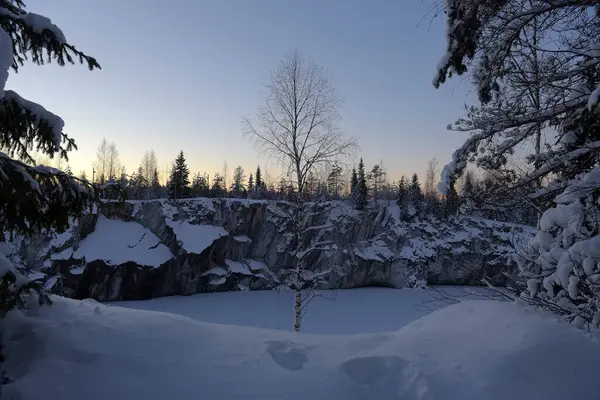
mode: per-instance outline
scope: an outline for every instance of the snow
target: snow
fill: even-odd
[[[138,223],[109,219],[102,215],[99,215],[95,230],[79,243],[79,247],[73,254],[73,249],[69,248],[58,254],[53,255],[52,259],[66,259],[72,256],[77,259],[85,258],[86,262],[97,260],[102,260],[112,265],[118,265],[128,262],[134,262],[140,265],[158,267],[174,257],[168,248],[160,242],[158,237]]]
[[[47,122],[47,123],[52,129],[54,137],[54,151],[59,151],[62,138],[62,134],[64,126],[64,122],[62,118],[46,110],[43,106],[25,99],[15,92],[10,90],[5,90],[4,95],[7,101],[13,100],[22,108],[29,111],[37,119],[36,124],[39,125],[42,120]]]
[[[250,271],[246,265],[241,262],[236,261],[229,259],[225,259],[225,262],[231,272],[246,275],[253,275]]]
[[[202,274],[202,276],[212,275],[221,276],[225,276],[227,275],[227,271],[221,267],[214,267],[210,269]]]
[[[9,75],[9,70],[13,62],[13,49],[12,40],[10,36],[4,29],[0,29],[0,99],[4,97],[4,91]]]
[[[547,316],[514,304],[489,301],[469,301],[443,308],[392,332],[354,335],[316,335],[207,323],[168,313],[134,310],[100,304],[90,300],[78,301],[53,296],[54,306],[30,310],[27,317],[15,310],[6,317],[6,367],[15,381],[1,388],[6,398],[80,400],[143,398],[147,400],[184,399],[200,395],[204,399],[309,399],[346,400],[363,399],[394,400],[474,400],[587,399],[596,390],[595,375],[600,367],[600,346],[582,333]],[[352,315],[351,305],[345,311]]]
[[[83,266],[78,266],[80,267],[75,267],[71,268],[69,272],[73,275],[80,275],[84,273],[85,269],[85,267]]]
[[[234,236],[233,239],[238,242],[250,242],[252,241],[249,237],[245,235],[240,235],[242,236]]]
[[[209,280],[209,284],[212,285],[217,286],[226,283],[226,277],[214,277],[216,278],[212,278]]]
[[[255,271],[262,270],[269,270],[269,268],[267,264],[262,261],[251,259],[246,259],[245,261],[247,262],[251,270]]]
[[[442,300],[442,296],[455,296],[461,300],[478,299],[489,292],[483,287],[470,288],[446,286],[419,290],[400,290],[385,288],[368,288],[337,290],[320,290],[316,292],[319,296],[312,300],[302,321],[303,332],[314,334],[344,334],[373,333],[398,330],[408,323],[437,309],[447,306],[447,302]],[[278,290],[242,292],[206,293],[189,296],[172,296],[142,301],[124,301],[109,303],[113,305],[143,310],[167,312],[179,315],[203,322],[293,331],[294,291],[286,289]]]
[[[66,39],[64,34],[61,29],[56,26],[50,19],[44,16],[33,13],[27,13],[26,15],[21,17],[25,23],[31,27],[36,33],[41,33],[45,30],[51,31],[60,43],[66,43]]]
[[[219,226],[192,224],[186,221],[171,221],[167,220],[168,225],[173,229],[177,238],[186,252],[200,254],[212,244],[216,240],[224,236],[228,236],[228,232],[224,228]]]
[[[589,110],[591,111],[594,106],[599,102],[600,98],[600,85],[598,85],[595,89],[589,96],[587,105]]]
[[[15,279],[14,284],[18,287],[20,287],[34,280],[19,271],[12,261],[7,258],[1,251],[0,254],[0,277],[3,277],[9,273],[11,273]]]
[[[202,224],[192,223],[188,220],[176,220],[179,216],[179,210],[176,205],[193,210],[194,214],[200,215],[204,215],[217,212],[215,211],[213,199],[207,198],[193,198],[180,201],[174,204],[169,202],[163,202],[161,209],[166,221],[167,225],[172,228],[178,240],[186,252],[200,254],[216,240],[230,234],[222,227]]]
[[[466,162],[461,159],[464,155],[469,149],[472,145],[474,137],[472,137],[460,148],[453,153],[452,157],[452,161],[443,167],[441,174],[441,179],[438,185],[438,190],[442,195],[446,196],[451,186],[453,181],[458,173],[462,172],[466,165]]]
[[[387,260],[394,259],[395,255],[385,244],[384,242],[377,240],[371,246],[360,248],[355,248],[354,254],[365,260],[372,260],[380,262],[384,262]]]

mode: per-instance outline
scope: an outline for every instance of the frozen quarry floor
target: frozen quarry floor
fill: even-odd
[[[462,303],[449,305],[433,290],[401,290],[369,288],[326,292],[327,298],[316,298],[307,310],[303,333],[288,332],[292,326],[292,294],[288,292],[240,292],[164,298],[147,301],[103,305],[91,300],[80,301],[54,297],[54,306],[9,314],[4,321],[6,367],[11,383],[3,387],[1,398],[25,400],[46,399],[76,400],[135,399],[155,400],[176,399],[344,400],[361,399],[495,400],[506,399],[591,399],[597,397],[596,376],[600,366],[600,347],[593,336],[558,321],[551,316],[515,303],[480,299],[477,293],[466,296],[460,288],[442,288],[458,296]]]

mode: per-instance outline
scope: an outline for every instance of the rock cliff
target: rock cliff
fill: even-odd
[[[177,294],[223,291],[268,289],[278,287],[283,270],[294,264],[288,251],[289,233],[286,224],[289,203],[253,200],[199,198],[175,201],[159,200],[104,203],[99,210],[73,222],[70,230],[56,237],[42,239],[23,247],[22,257],[48,275],[46,285],[56,293],[77,298],[92,298],[102,301],[149,298]],[[322,276],[321,289],[349,288],[366,286],[419,287],[429,284],[479,284],[485,275],[495,283],[502,284],[502,272],[513,269],[513,243],[531,237],[534,229],[524,226],[467,217],[452,223],[429,218],[401,221],[399,207],[393,202],[372,203],[365,212],[356,212],[348,203],[339,201],[317,204],[310,222],[310,240],[325,240],[332,245],[312,253],[308,264],[311,271]]]

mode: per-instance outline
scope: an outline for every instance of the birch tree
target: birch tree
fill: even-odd
[[[334,228],[333,224],[328,224],[316,226],[313,223],[313,218],[323,212],[324,198],[322,197],[313,202],[307,203],[302,202],[301,196],[296,196],[296,202],[285,213],[285,223],[288,230],[287,236],[289,241],[288,245],[295,264],[283,272],[283,281],[285,285],[294,291],[294,330],[298,333],[301,329],[302,319],[310,302],[320,295],[314,290],[332,269],[315,273],[308,268],[308,261],[315,251],[335,251],[335,246],[333,240],[323,239],[319,232]]]
[[[98,177],[98,181],[101,185],[105,182],[107,174],[108,152],[109,145],[106,139],[107,138],[103,138],[100,145],[97,150],[96,155],[96,159],[94,165],[95,170]]]
[[[105,168],[106,178],[110,181],[117,181],[117,175],[119,171],[120,167],[119,153],[114,142],[111,142],[108,146],[106,154],[106,161]]]
[[[352,154],[357,147],[355,140],[344,136],[338,125],[342,100],[324,74],[323,68],[303,57],[297,50],[288,55],[272,73],[270,83],[266,85],[266,97],[255,119],[243,118],[244,131],[251,139],[258,151],[278,159],[282,166],[290,169],[294,176],[294,183],[299,193],[303,192],[308,174],[316,166],[333,163],[342,157]]]

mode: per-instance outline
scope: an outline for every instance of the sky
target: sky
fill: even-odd
[[[136,171],[145,150],[155,149],[162,173],[183,149],[191,172],[220,173],[226,161],[230,174],[238,164],[250,173],[258,164],[268,169],[270,176],[281,175],[281,168],[258,152],[242,134],[242,116],[253,117],[257,112],[270,73],[290,51],[297,49],[324,68],[331,83],[343,98],[341,129],[347,136],[356,138],[360,146],[357,157],[363,157],[367,168],[382,161],[391,180],[398,179],[402,174],[425,173],[428,160],[436,158],[441,169],[465,137],[458,133],[447,131],[446,126],[464,114],[464,102],[471,102],[474,96],[468,79],[454,78],[437,90],[431,84],[438,61],[445,51],[445,22],[442,16],[432,20],[428,14],[433,0],[211,0],[178,0],[171,2],[152,0],[26,0],[27,10],[47,16],[63,30],[69,43],[97,59],[103,70],[91,71],[80,65],[59,67],[55,63],[39,66],[28,63],[8,79],[7,88],[61,116],[65,121],[65,133],[75,139],[79,149],[70,154],[69,164],[75,173],[85,169],[90,176],[97,148],[103,138],[115,143],[128,172]]]

